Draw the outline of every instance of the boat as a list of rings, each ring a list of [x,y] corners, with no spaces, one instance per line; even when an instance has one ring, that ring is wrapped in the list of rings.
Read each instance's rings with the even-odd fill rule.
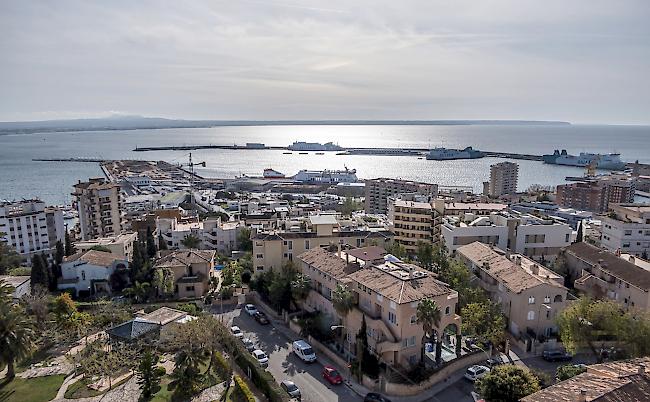
[[[475,150],[471,147],[467,147],[461,150],[457,149],[439,148],[435,148],[431,150],[426,156],[426,160],[447,160],[468,159],[472,159],[481,158],[485,156],[481,151]]]
[[[340,151],[344,149],[338,145],[331,142],[328,142],[324,144],[304,142],[300,141],[297,141],[288,147],[289,150],[296,151]]]
[[[324,155],[324,152],[317,152],[314,154],[319,155]]]
[[[291,152],[283,152],[283,154],[287,155],[291,155],[293,153]]]
[[[286,178],[284,174],[278,171],[271,168],[265,168],[263,172],[263,177],[266,179],[281,179]]]
[[[296,182],[308,184],[327,184],[350,183],[357,182],[356,169],[348,169],[347,167],[343,170],[324,170],[320,171],[306,170],[301,170],[294,176],[291,178]]]
[[[610,170],[621,170],[625,168],[625,163],[620,158],[620,154],[616,153],[605,154],[581,153],[577,156],[568,154],[565,150],[559,151],[555,150],[553,155],[543,155],[544,163],[561,165],[566,166],[586,167],[594,163],[597,169]]]
[[[299,152],[300,155],[308,155],[308,152]]]

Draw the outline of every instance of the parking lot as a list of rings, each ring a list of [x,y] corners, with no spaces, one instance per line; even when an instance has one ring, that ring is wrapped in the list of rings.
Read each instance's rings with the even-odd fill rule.
[[[268,325],[262,325],[258,323],[241,309],[238,308],[223,314],[224,321],[228,321],[229,325],[237,325],[244,332],[244,336],[254,341],[258,347],[269,356],[269,365],[267,370],[273,374],[277,381],[292,380],[300,389],[302,396],[301,400],[309,402],[350,401],[361,401],[364,400],[344,384],[336,385],[331,385],[322,378],[322,369],[325,364],[332,364],[323,356],[318,354],[318,359],[315,363],[307,364],[291,353],[291,343],[284,334],[274,327],[272,323]]]

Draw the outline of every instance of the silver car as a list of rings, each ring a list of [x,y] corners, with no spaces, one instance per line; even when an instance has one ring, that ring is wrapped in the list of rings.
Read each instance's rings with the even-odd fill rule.
[[[301,398],[301,394],[299,389],[294,382],[293,382],[289,380],[283,380],[280,385],[281,385],[282,389],[283,389],[292,397],[300,399]]]
[[[254,343],[251,339],[247,338],[243,338],[242,341],[242,342],[247,350],[249,352],[253,352],[256,348]]]

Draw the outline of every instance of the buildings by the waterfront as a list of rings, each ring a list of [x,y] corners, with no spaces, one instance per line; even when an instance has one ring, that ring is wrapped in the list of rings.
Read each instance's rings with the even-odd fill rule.
[[[134,232],[124,232],[116,235],[75,242],[75,249],[79,252],[83,252],[91,250],[93,248],[104,248],[110,251],[111,254],[116,257],[131,261],[133,256],[134,245],[138,240],[138,233]],[[140,238],[144,239],[147,237],[143,236]]]
[[[0,240],[5,242],[19,254],[29,261],[34,254],[44,254],[51,256],[55,249],[56,242],[64,239],[65,231],[63,213],[60,209],[52,207],[46,207],[45,203],[39,200],[24,200],[12,202],[0,202]]]
[[[74,191],[72,194],[75,198],[79,219],[80,236],[83,240],[118,235],[123,230],[122,213],[122,198],[119,185],[101,178],[95,178],[85,182],[80,182],[74,185]]]
[[[511,195],[516,193],[517,189],[519,170],[518,164],[511,162],[501,162],[490,166],[490,179],[487,188],[487,195],[493,198],[497,198],[503,195]]]
[[[375,214],[388,214],[388,201],[390,197],[395,197],[404,194],[408,194],[415,193],[427,196],[431,199],[435,198],[438,193],[438,186],[434,184],[405,180],[385,178],[379,178],[375,179],[365,180],[365,209],[366,213]]]
[[[209,218],[199,221],[190,221],[180,222],[175,218],[157,218],[157,233],[159,233],[160,239],[165,242],[168,248],[181,249],[187,248],[183,245],[183,240],[190,236],[194,237],[199,241],[199,245],[195,248],[210,250],[217,250],[228,254],[232,251],[238,249],[239,242],[238,238],[240,233],[244,227],[244,222],[238,221],[222,222],[220,218]]]
[[[602,218],[601,228],[602,232],[601,239],[601,243],[602,247],[608,250],[616,252],[617,251],[647,258],[650,253],[650,204],[617,204],[615,205],[610,205],[610,212]]]
[[[563,207],[589,211],[600,213],[607,213],[610,204],[621,203],[629,203],[634,202],[635,191],[636,187],[636,178],[625,175],[610,175],[606,176],[600,176],[569,184],[558,185],[556,189],[557,194],[556,199],[557,204]]]

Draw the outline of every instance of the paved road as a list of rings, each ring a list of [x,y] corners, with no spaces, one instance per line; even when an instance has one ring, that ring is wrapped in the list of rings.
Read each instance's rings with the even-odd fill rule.
[[[459,402],[475,402],[470,392],[474,391],[474,384],[464,378],[461,378],[444,389],[428,400],[430,402],[444,402],[448,401]]]
[[[311,364],[304,363],[291,352],[291,345],[287,338],[275,328],[272,324],[264,326],[260,325],[239,308],[229,312],[224,313],[224,320],[228,320],[240,327],[247,337],[253,339],[269,356],[269,365],[268,370],[273,374],[277,381],[288,379],[294,381],[301,391],[302,395],[301,401],[308,402],[345,402],[362,401],[360,397],[345,385],[332,386],[322,378],[321,371],[324,364],[331,364],[323,356],[319,356],[319,360]]]

